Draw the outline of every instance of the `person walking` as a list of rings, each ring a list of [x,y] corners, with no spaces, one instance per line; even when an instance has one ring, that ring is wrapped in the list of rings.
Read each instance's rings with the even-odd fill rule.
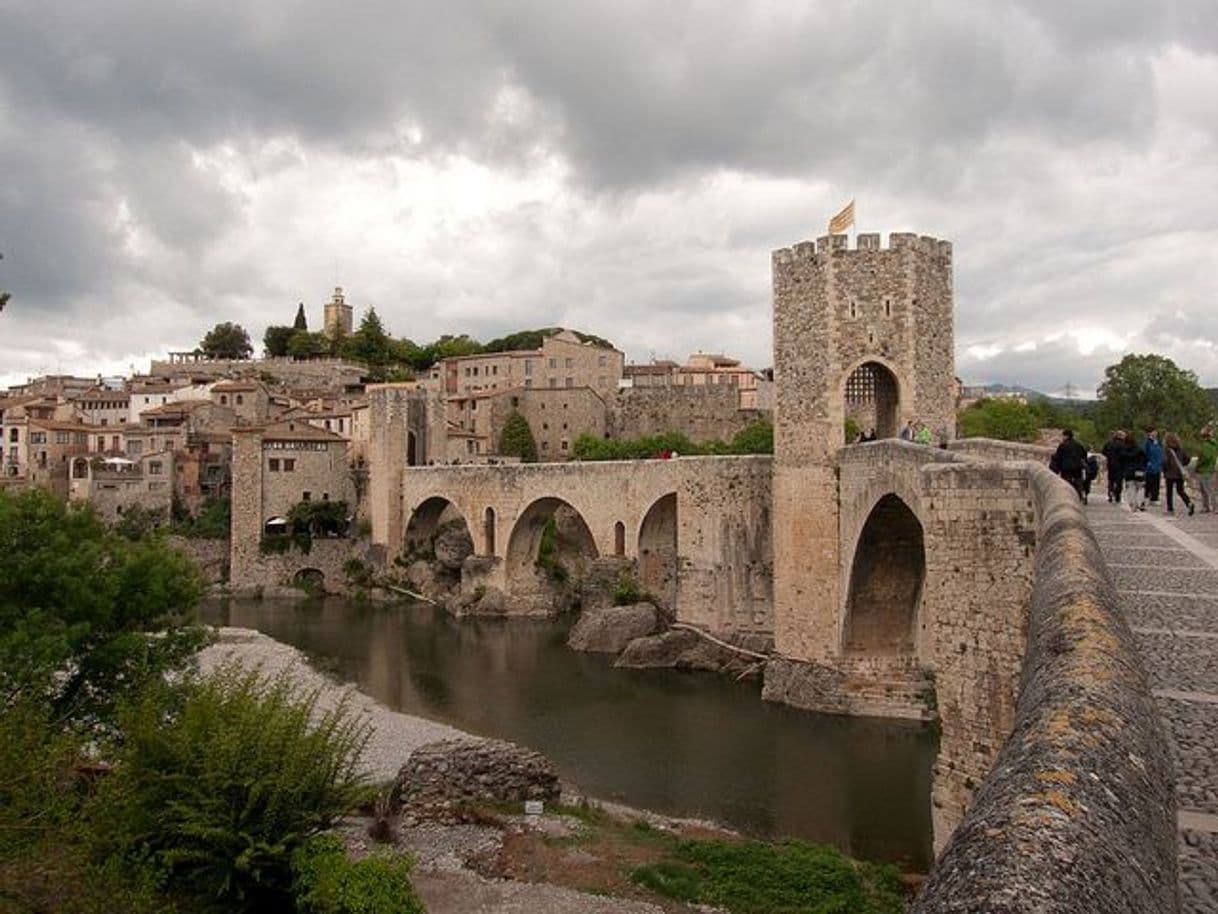
[[[1090,493],[1092,484],[1099,474],[1099,456],[1088,449],[1085,466],[1082,489],[1084,504],[1088,503]]]
[[[1135,438],[1133,432],[1127,432],[1124,439],[1124,446],[1121,453],[1121,466],[1123,477],[1123,485],[1131,512],[1145,510],[1144,486],[1145,474],[1146,454]]]
[[[1173,432],[1167,432],[1164,438],[1164,469],[1163,476],[1166,482],[1166,513],[1174,513],[1173,492],[1177,493],[1188,510],[1190,517],[1194,512],[1194,505],[1185,492],[1184,483],[1185,469],[1188,465],[1189,459],[1181,444],[1178,436]]]
[[[1086,503],[1086,495],[1084,491],[1084,478],[1086,469],[1087,451],[1081,444],[1075,441],[1072,429],[1068,428],[1062,430],[1062,439],[1050,462],[1050,468],[1059,475],[1072,486],[1081,500]]]
[[[910,419],[900,431],[899,436],[901,440],[909,441],[913,441],[916,433],[914,420]]]
[[[1212,426],[1207,426],[1200,432],[1200,440],[1198,462],[1195,470],[1202,501],[1202,511],[1208,513],[1218,511],[1218,501],[1215,494],[1215,487],[1218,482],[1218,444],[1214,440],[1214,431]]]
[[[1147,433],[1147,437],[1144,447],[1146,457],[1145,472],[1145,489],[1146,497],[1150,504],[1156,505],[1159,499],[1163,461],[1163,447],[1158,438],[1157,430],[1149,429]]]
[[[1108,501],[1119,503],[1121,499],[1121,492],[1123,484],[1123,471],[1121,465],[1121,458],[1124,448],[1124,432],[1118,429],[1112,433],[1110,440],[1104,444],[1101,452],[1105,459]]]

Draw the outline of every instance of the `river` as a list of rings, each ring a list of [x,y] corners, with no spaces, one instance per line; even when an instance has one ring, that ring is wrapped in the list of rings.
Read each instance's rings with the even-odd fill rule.
[[[740,684],[713,674],[612,669],[611,658],[574,652],[565,647],[567,624],[521,620],[456,620],[428,606],[365,607],[337,599],[304,603],[235,600],[204,605],[203,621],[255,629],[306,652],[323,668],[395,709],[446,723],[473,733],[510,740],[539,750],[553,761],[563,776],[588,794],[673,815],[710,818],[761,837],[793,836],[832,844],[857,857],[895,862],[906,868],[925,871],[931,859],[930,778],[938,741],[933,731],[917,724],[814,714],[760,701],[757,684]]]

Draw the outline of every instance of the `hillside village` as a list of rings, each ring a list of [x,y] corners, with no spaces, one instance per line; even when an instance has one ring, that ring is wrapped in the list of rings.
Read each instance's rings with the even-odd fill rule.
[[[369,392],[382,385],[405,389],[420,411],[419,426],[428,430],[409,441],[407,465],[513,462],[522,456],[504,451],[504,428],[517,416],[527,422],[538,461],[567,461],[581,435],[600,440],[625,440],[678,432],[692,441],[726,440],[770,414],[772,378],[722,354],[694,353],[682,364],[669,360],[627,365],[623,353],[602,339],[558,328],[539,335],[539,347],[443,357],[408,380],[379,383],[367,364],[330,355],[215,358],[198,351],[172,353],[152,362],[147,372],[120,379],[49,374],[12,387],[0,395],[0,431],[3,443],[0,488],[43,487],[71,500],[91,502],[103,518],[114,523],[136,508],[155,520],[193,518],[211,500],[228,500],[233,488],[233,432],[259,430],[265,447],[292,455],[268,460],[268,472],[280,475],[291,501],[343,500],[361,514],[357,471],[366,463],[369,438]],[[336,341],[353,334],[354,310],[339,287],[323,307],[323,332],[304,336]]]

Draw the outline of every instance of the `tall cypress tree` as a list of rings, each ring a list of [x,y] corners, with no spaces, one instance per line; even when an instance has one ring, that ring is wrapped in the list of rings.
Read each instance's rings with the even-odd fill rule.
[[[530,427],[527,421],[519,412],[514,411],[506,418],[501,434],[499,444],[499,454],[506,456],[517,456],[525,463],[534,463],[538,461],[538,453],[536,443]]]
[[[307,322],[303,302],[298,304],[298,310],[294,321],[293,328],[295,330],[307,330]]]

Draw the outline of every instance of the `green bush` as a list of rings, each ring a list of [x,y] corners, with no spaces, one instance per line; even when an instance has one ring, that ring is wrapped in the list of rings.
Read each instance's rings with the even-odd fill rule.
[[[553,580],[560,583],[567,580],[569,575],[567,570],[561,563],[558,557],[558,542],[557,525],[554,518],[550,516],[542,528],[535,565],[546,572]]]
[[[329,827],[368,795],[357,765],[369,734],[368,726],[355,720],[344,705],[324,712],[317,705],[318,691],[298,696],[289,677],[268,678],[230,666],[203,681],[150,691],[123,719],[126,740],[119,764],[102,786],[93,809],[99,851],[106,856],[149,862],[165,875],[167,889],[223,906],[227,910],[278,910],[291,893],[291,856],[304,841]]]
[[[959,438],[982,437],[1010,441],[1035,442],[1039,436],[1040,423],[1036,411],[1026,404],[1010,399],[983,399],[957,415],[957,427]]]
[[[637,581],[630,577],[623,576],[617,583],[613,593],[614,605],[620,606],[633,604],[650,600],[650,595],[643,590]]]
[[[209,498],[203,502],[197,515],[193,517],[186,516],[174,523],[171,532],[190,538],[209,539],[226,539],[230,536],[231,504],[228,498]]]
[[[293,889],[298,914],[422,914],[425,909],[410,883],[411,858],[396,854],[376,854],[354,862],[349,859],[340,840],[332,836],[321,836],[309,840],[293,853],[292,864],[294,879]]]
[[[681,842],[676,848],[676,861],[637,868],[631,875],[632,880],[656,893],[688,903],[722,907],[736,914],[899,914],[904,910],[898,873],[894,867],[853,861],[835,849],[794,840],[778,843],[689,840]]]
[[[506,418],[500,438],[498,449],[501,455],[519,457],[522,463],[535,463],[538,459],[537,446],[529,424],[520,413],[514,411]]]

